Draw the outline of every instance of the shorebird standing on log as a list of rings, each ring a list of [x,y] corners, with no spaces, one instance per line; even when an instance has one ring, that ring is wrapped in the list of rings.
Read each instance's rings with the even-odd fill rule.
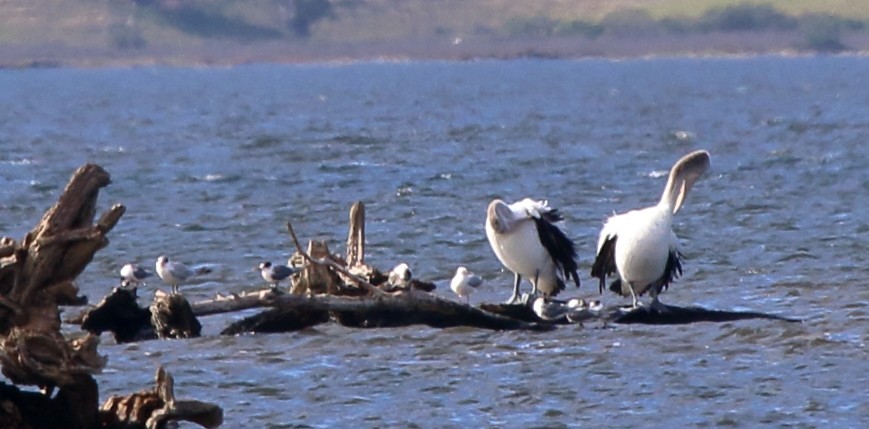
[[[254,268],[255,271],[260,271],[262,278],[271,285],[272,289],[277,289],[280,282],[281,281],[301,271],[301,268],[290,267],[283,265],[274,265],[268,261],[260,263],[258,267]]]
[[[555,223],[564,219],[556,209],[549,207],[546,201],[536,201],[527,198],[509,205],[500,199],[493,200],[488,207],[485,227],[489,243],[500,262],[509,270],[514,273],[514,285],[513,292],[507,303],[514,304],[520,300],[519,287],[523,275],[532,282],[532,296],[540,292],[547,296],[554,296],[565,288],[565,282],[572,278],[578,288],[580,284],[577,269],[575,245]]]
[[[194,273],[187,266],[179,262],[171,262],[167,256],[162,255],[157,259],[156,266],[156,272],[161,279],[172,286],[172,293],[177,295],[179,284],[187,280]]]
[[[710,167],[710,156],[707,151],[701,150],[686,155],[677,161],[670,171],[668,180],[658,205],[611,216],[606,222],[599,236],[596,259],[590,274],[599,279],[602,294],[607,275],[618,274],[618,278],[609,286],[612,291],[632,298],[632,309],[638,306],[638,297],[648,291],[652,298],[651,306],[660,311],[666,309],[657,297],[676,278],[682,273],[682,256],[679,250],[678,239],[672,229],[672,217],[679,211],[689,191],[697,180]]]
[[[466,302],[470,304],[470,296],[483,282],[482,278],[474,274],[470,273],[466,267],[461,266],[457,269],[456,273],[452,279],[450,285],[451,290],[461,298],[466,298]]]

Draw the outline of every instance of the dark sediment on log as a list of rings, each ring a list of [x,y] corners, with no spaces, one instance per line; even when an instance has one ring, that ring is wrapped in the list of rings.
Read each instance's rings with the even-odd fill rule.
[[[222,333],[227,334],[236,334],[244,332],[276,332],[291,331],[311,326],[312,322],[323,323],[331,319],[344,326],[360,328],[397,327],[421,324],[439,328],[465,326],[499,330],[532,330],[539,331],[551,329],[547,324],[529,323],[495,314],[422,292],[409,291],[391,295],[385,295],[374,297],[351,297],[287,295],[275,298],[275,309],[249,317],[230,326]],[[295,317],[300,314],[304,315],[300,318]]]
[[[635,309],[619,306],[607,307],[596,311],[592,310],[584,311],[581,323],[588,322],[594,322],[624,324],[672,325],[705,322],[722,322],[751,319],[780,320],[790,322],[799,322],[800,320],[765,313],[749,311],[732,311],[707,309],[695,306],[685,307],[665,305],[667,311],[662,312],[647,306],[643,306]],[[571,324],[566,318],[555,321],[547,321],[540,318],[531,310],[530,305],[520,304],[482,304],[481,308],[493,313],[528,322],[559,324]]]
[[[723,322],[752,319],[759,319],[778,320],[790,322],[800,322],[800,320],[771,314],[751,311],[733,311],[706,309],[698,306],[682,307],[664,304],[666,311],[659,311],[650,307],[642,307],[628,311],[619,307],[608,308],[609,316],[605,318],[614,323],[625,324],[652,324],[656,325],[675,324],[686,324],[702,322]]]
[[[279,305],[277,307],[246,318],[232,324],[222,331],[220,335],[235,335],[252,332],[263,333],[271,333],[296,331],[330,321],[329,312],[321,309],[313,309],[298,305]]]

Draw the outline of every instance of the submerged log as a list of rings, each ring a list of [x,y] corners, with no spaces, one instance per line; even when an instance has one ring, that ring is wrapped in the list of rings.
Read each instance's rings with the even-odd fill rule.
[[[608,324],[638,324],[667,325],[686,324],[704,322],[723,322],[739,320],[754,319],[780,320],[790,322],[800,322],[800,320],[777,315],[751,311],[733,311],[708,309],[696,306],[684,307],[663,304],[667,311],[661,311],[647,306],[643,306],[633,309],[622,306],[613,306],[597,309],[584,309],[578,312],[573,312],[570,318],[565,317],[557,320],[543,320],[532,310],[530,305],[519,303],[515,304],[482,304],[481,308],[493,313],[529,322],[560,324],[582,323],[586,322]]]
[[[139,392],[124,397],[114,396],[107,399],[99,411],[100,423],[104,427],[156,429],[164,427],[168,421],[188,421],[206,428],[214,428],[223,423],[223,412],[221,408],[213,404],[198,401],[184,400],[176,400],[174,390],[174,378],[160,366],[156,375],[156,387],[152,390]]]
[[[779,320],[789,322],[801,322],[801,320],[777,315],[751,311],[733,311],[708,309],[697,306],[682,307],[664,304],[666,311],[660,311],[651,307],[643,306],[636,309],[626,309],[622,307],[613,307],[608,309],[609,313],[607,319],[619,324],[651,324],[655,325],[676,324],[686,324],[702,322],[722,322],[752,319],[758,319]]]

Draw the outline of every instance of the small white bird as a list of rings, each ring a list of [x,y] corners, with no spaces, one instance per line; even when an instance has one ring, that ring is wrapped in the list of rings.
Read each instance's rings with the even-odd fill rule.
[[[506,268],[514,273],[514,285],[513,292],[507,303],[513,304],[519,301],[519,288],[522,276],[530,279],[532,286],[532,296],[540,292],[545,296],[554,296],[565,288],[565,282],[572,277],[577,287],[581,284],[577,273],[578,266],[574,243],[555,223],[563,219],[557,209],[549,207],[546,201],[535,201],[527,198],[509,205],[499,199],[492,200],[487,209],[486,234],[491,247],[499,260]]]
[[[167,256],[162,255],[157,259],[156,266],[156,271],[159,277],[165,282],[171,285],[173,294],[177,294],[179,284],[187,280],[193,273],[187,266],[179,262],[171,262]]]
[[[561,302],[554,301],[552,302],[547,302],[546,297],[540,296],[533,300],[532,309],[539,318],[548,321],[556,321],[565,318],[571,310],[571,308]]]
[[[136,286],[146,278],[152,276],[152,273],[134,263],[127,263],[120,270],[121,287]]]
[[[406,263],[400,263],[389,272],[388,283],[392,286],[404,289],[409,289],[412,278],[412,271]]]
[[[606,222],[601,231],[598,242],[596,259],[591,270],[591,276],[599,278],[601,294],[608,275],[618,274],[618,278],[609,286],[612,291],[632,298],[632,308],[638,307],[638,297],[648,291],[652,298],[651,307],[660,310],[666,310],[657,297],[676,278],[682,273],[681,256],[678,244],[678,239],[672,229],[672,218],[681,208],[689,191],[697,180],[710,167],[710,154],[703,149],[686,155],[677,161],[670,170],[668,182],[657,205],[612,216]]]
[[[466,267],[461,266],[457,269],[456,273],[452,279],[450,285],[451,290],[461,298],[466,298],[468,305],[470,302],[470,296],[475,290],[478,287],[483,284],[483,279],[475,274],[470,273]]]
[[[273,265],[270,261],[261,262],[258,267],[254,268],[255,271],[260,271],[262,278],[271,285],[272,289],[276,289],[281,281],[301,271],[301,268],[291,267],[283,265]]]

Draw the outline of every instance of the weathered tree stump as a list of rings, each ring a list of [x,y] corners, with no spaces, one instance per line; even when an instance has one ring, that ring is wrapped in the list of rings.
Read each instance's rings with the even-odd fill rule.
[[[114,205],[93,225],[99,189],[110,184],[109,174],[98,166],[89,163],[75,172],[55,205],[45,213],[39,224],[20,242],[7,238],[0,240],[0,303],[0,360],[3,374],[13,383],[39,386],[47,392],[59,388],[54,404],[59,405],[50,416],[43,410],[32,411],[27,405],[13,400],[5,404],[4,411],[11,415],[19,415],[23,423],[32,427],[54,418],[64,419],[68,428],[93,428],[96,422],[95,404],[98,396],[93,374],[100,372],[106,360],[97,353],[98,337],[90,335],[68,340],[60,332],[59,304],[74,302],[78,293],[74,280],[86,267],[97,251],[109,244],[105,234],[115,226],[125,210],[122,205]]]
[[[117,287],[94,308],[87,311],[83,316],[81,323],[82,329],[97,335],[107,331],[112,332],[115,340],[118,344],[136,341],[155,339],[157,335],[151,322],[151,312],[147,309],[140,307],[137,302],[135,290]]]
[[[75,171],[56,204],[45,213],[38,225],[19,242],[7,237],[0,240],[0,363],[4,375],[15,384],[40,386],[44,393],[24,392],[3,383],[0,387],[0,427],[91,429],[97,427],[98,388],[92,375],[100,372],[107,360],[96,352],[100,337],[90,334],[65,339],[60,330],[59,304],[80,303],[75,280],[91,261],[95,253],[108,244],[107,234],[118,222],[126,209],[121,205],[114,205],[93,224],[99,190],[111,183],[108,173],[97,165],[88,164]],[[56,388],[58,393],[52,398],[51,394]]]
[[[158,292],[153,303],[150,305],[151,322],[158,338],[188,338],[199,337],[201,334],[201,325],[194,314],[190,304],[183,295],[177,294],[167,294]]]
[[[99,411],[100,422],[103,427],[134,429],[132,428],[155,429],[164,427],[167,421],[190,421],[206,428],[214,428],[223,423],[223,412],[221,408],[215,405],[198,401],[184,400],[176,400],[174,390],[174,379],[161,367],[157,369],[156,380],[156,387],[152,390],[135,393],[125,397],[115,396],[108,398]]]

